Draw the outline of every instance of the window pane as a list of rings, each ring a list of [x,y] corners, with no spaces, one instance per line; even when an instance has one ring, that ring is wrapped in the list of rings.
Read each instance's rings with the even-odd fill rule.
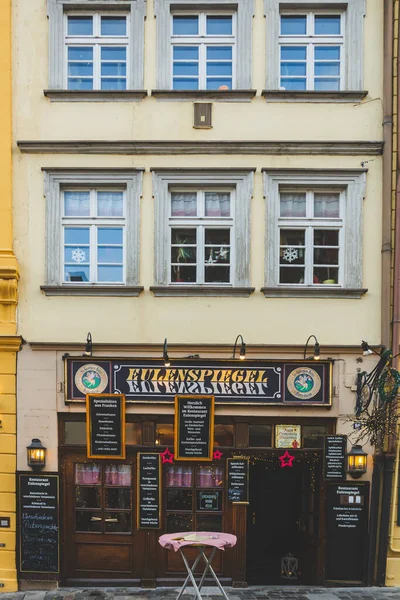
[[[98,282],[123,282],[123,267],[111,266],[98,266]]]
[[[338,265],[339,261],[339,249],[323,248],[314,248],[314,265]]]
[[[82,36],[87,35],[93,35],[93,16],[68,16],[68,35]]]
[[[207,60],[227,60],[232,61],[232,46],[207,46],[206,50],[207,54]]]
[[[215,79],[209,78],[207,78],[207,89],[210,90],[217,90],[221,88],[224,89],[232,89],[232,79],[230,78],[224,78],[220,77]]]
[[[68,61],[93,61],[93,47],[68,47]]]
[[[199,51],[198,47],[186,46],[173,46],[173,60],[198,60],[198,51]]]
[[[223,247],[215,248],[205,247],[205,261],[207,265],[218,263],[230,263],[230,247]]]
[[[325,63],[327,62],[315,62],[315,76],[340,76],[340,63],[331,62]]]
[[[222,490],[197,490],[196,495],[196,510],[199,511],[211,512],[216,511],[222,511],[223,505]],[[197,520],[203,516],[201,515],[197,515]]]
[[[157,421],[156,428],[156,445],[167,446],[174,444],[174,425],[171,423],[158,423]]]
[[[206,265],[205,274],[205,283],[230,283],[230,267],[223,267],[215,266],[209,267],[211,266]]]
[[[201,488],[218,487],[222,487],[224,484],[224,470],[222,466],[218,466],[212,465],[207,466],[199,465],[197,469],[196,482],[196,487]]]
[[[286,193],[280,192],[280,217],[290,217],[297,218],[306,216],[306,193]]]
[[[123,192],[97,192],[97,216],[112,217],[123,216]]]
[[[84,244],[88,245],[90,241],[89,228],[79,228],[65,227],[64,232],[64,236],[65,244]]]
[[[285,284],[304,284],[304,268],[294,267],[280,267],[280,283]]]
[[[69,78],[68,81],[68,89],[71,90],[92,90],[93,88],[93,80],[91,79],[86,79]]]
[[[339,246],[339,230],[314,229],[314,246]]]
[[[314,31],[316,35],[336,35],[340,34],[340,15],[328,15],[324,16],[315,16],[315,31]]]
[[[249,447],[272,447],[272,425],[249,425]]]
[[[281,76],[306,76],[306,63],[299,63],[281,62]]]
[[[113,79],[102,79],[101,84],[101,89],[104,90],[125,90],[126,88],[126,79],[124,79],[120,78],[120,79],[115,78]]]
[[[75,489],[75,506],[78,508],[101,508],[101,504],[100,487],[86,487],[76,486]]]
[[[195,283],[197,279],[196,266],[173,266],[171,269],[171,279],[172,283]]]
[[[88,264],[90,261],[90,249],[87,247],[73,247],[69,246],[64,248],[64,262],[69,263]]]
[[[109,464],[105,466],[105,485],[130,486],[131,484],[131,466],[126,464]]]
[[[328,432],[326,425],[302,425],[303,443],[303,448],[322,448],[324,444],[324,437]]]
[[[126,77],[126,62],[103,62],[101,66],[101,77],[118,77],[122,78]]]
[[[206,31],[207,35],[232,35],[232,16],[207,16]]]
[[[105,513],[104,521],[105,523],[105,533],[127,533],[131,531],[131,512],[111,512],[109,513]]]
[[[198,74],[199,67],[198,63],[189,63],[191,62],[183,63],[185,62],[179,63],[175,62],[173,66],[173,76],[197,76]]]
[[[126,17],[116,16],[117,17],[109,16],[101,16],[101,35],[108,36],[126,36]]]
[[[173,228],[171,234],[172,244],[184,245],[191,244],[196,245],[196,237],[197,233],[196,229],[181,229]]]
[[[281,60],[287,60],[291,61],[298,60],[306,60],[306,52],[307,54],[306,46],[281,46]]]
[[[131,490],[128,488],[105,488],[105,508],[127,509],[131,509]]]
[[[196,517],[196,531],[216,531],[222,532],[222,515],[203,515],[198,514]]]
[[[294,230],[280,229],[280,263],[283,265],[293,265],[304,264],[305,256],[305,250],[304,246],[305,242],[305,234],[304,230]]]
[[[123,232],[122,228],[100,228],[99,226],[98,230],[98,244],[108,244],[123,245]]]
[[[188,465],[179,466],[167,464],[166,467],[166,487],[192,487],[192,478],[193,470],[192,466]]]
[[[180,78],[174,78],[173,81],[173,89],[176,90],[197,90],[198,88],[198,79]]]
[[[100,485],[101,481],[101,465],[93,463],[75,463],[75,484],[94,485]]]
[[[232,76],[232,63],[224,62],[207,62],[207,76]]]
[[[231,198],[229,193],[205,192],[205,216],[212,217],[230,217],[230,204]]]
[[[172,192],[171,195],[171,216],[175,217],[180,216],[188,217],[197,215],[197,192]]]
[[[339,218],[340,214],[340,198],[339,194],[335,193],[314,193],[314,217],[323,218]]]
[[[86,444],[86,422],[80,422],[68,421],[64,423],[64,443],[67,445],[81,445]]]
[[[166,533],[172,533],[188,531],[193,531],[193,519],[192,515],[182,514],[167,514],[166,519]]]
[[[178,263],[191,264],[196,263],[197,252],[195,247],[189,247],[185,248],[181,247],[171,247],[171,263]]]
[[[307,24],[305,15],[298,16],[290,15],[281,15],[281,35],[306,35],[306,28]]]
[[[315,79],[314,82],[314,89],[318,91],[327,91],[332,90],[336,91],[340,90],[340,80],[338,79],[324,79],[320,78],[322,79]]]
[[[101,512],[83,511],[77,510],[75,517],[75,530],[85,532],[101,532],[102,522]]]
[[[173,16],[173,35],[198,35],[198,16]]]
[[[232,447],[234,438],[234,429],[233,425],[215,424],[214,429],[214,446],[221,446]]]
[[[126,423],[125,432],[126,430],[126,445],[141,445],[142,441],[142,428],[141,423]]]
[[[93,77],[93,63],[87,62],[68,62],[68,77]]]
[[[296,78],[291,79],[281,78],[281,87],[286,90],[306,90],[306,79],[294,79]]]
[[[318,284],[322,283],[323,284],[333,285],[339,283],[339,271],[338,267],[315,267],[314,270],[313,283]]]
[[[214,244],[212,245],[228,244],[229,246],[230,240],[230,229],[210,229],[205,229],[205,241],[206,245]]]
[[[316,46],[315,49],[315,55],[314,53],[315,60],[340,60],[340,46]]]
[[[167,489],[167,497],[166,508],[167,510],[186,511],[191,511],[193,502],[193,494],[192,490],[172,489]]]
[[[65,216],[77,216],[82,217],[90,215],[90,191],[64,191],[64,212]]]
[[[98,248],[98,262],[103,263],[122,264],[123,260],[123,250],[124,249],[120,248],[102,246]]]
[[[80,265],[75,267],[70,265],[66,265],[64,269],[64,280],[70,282],[86,282],[90,280],[90,270],[89,266],[84,266]]]
[[[110,47],[108,46],[102,46],[101,49],[101,61],[126,61],[126,47],[114,46]]]

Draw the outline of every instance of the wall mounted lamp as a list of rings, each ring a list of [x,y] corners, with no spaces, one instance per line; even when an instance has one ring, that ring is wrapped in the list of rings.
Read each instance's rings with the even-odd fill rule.
[[[164,341],[163,354],[164,366],[167,367],[169,367],[171,363],[168,355],[168,348],[167,339],[166,337]]]
[[[356,444],[352,447],[351,451],[347,454],[347,471],[352,478],[356,479],[360,477],[367,472],[367,461],[368,453],[364,452],[361,445]]]
[[[309,342],[313,337],[315,341],[314,348],[314,353],[312,357],[308,357],[308,359],[320,360],[320,346],[317,339],[315,335],[311,334],[307,340],[304,350],[303,359],[306,360],[307,358],[306,353],[307,355],[307,349]]]
[[[241,339],[241,343],[239,357],[240,360],[245,360],[246,356],[246,345],[244,342],[242,335],[239,334],[236,339],[234,345],[232,358],[235,359],[236,357],[236,350],[239,339],[240,338]]]
[[[46,459],[46,448],[42,444],[40,440],[36,438],[34,438],[29,446],[27,446],[27,462],[29,467],[36,471],[40,471],[45,465]]]
[[[84,350],[83,356],[88,356],[92,357],[93,344],[92,343],[92,336],[90,332],[88,332],[86,340],[85,352]]]

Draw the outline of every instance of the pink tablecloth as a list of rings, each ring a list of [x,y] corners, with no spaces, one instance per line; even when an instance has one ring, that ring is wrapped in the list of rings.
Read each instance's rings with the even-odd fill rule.
[[[177,532],[179,533],[165,534],[159,538],[159,542],[162,547],[172,550],[177,551],[182,547],[194,545],[213,546],[221,550],[235,546],[237,539],[235,535],[219,532]],[[192,539],[183,539],[191,536]]]

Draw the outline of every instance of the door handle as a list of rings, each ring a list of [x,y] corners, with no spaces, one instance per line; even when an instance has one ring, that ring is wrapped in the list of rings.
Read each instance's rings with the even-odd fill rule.
[[[256,514],[254,511],[252,514],[252,524],[255,525],[256,523]]]

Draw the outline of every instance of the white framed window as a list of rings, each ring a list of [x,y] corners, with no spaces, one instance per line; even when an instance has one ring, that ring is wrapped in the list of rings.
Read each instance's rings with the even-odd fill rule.
[[[224,169],[170,171],[166,169],[154,169],[153,174],[153,193],[155,200],[155,264],[154,285],[150,289],[157,295],[234,295],[246,297],[255,289],[250,287],[250,210],[253,185],[253,170]]]
[[[65,87],[69,90],[126,90],[131,86],[128,79],[129,69],[129,13],[80,13],[68,12],[64,15],[65,41]]]
[[[170,207],[169,228],[170,250],[170,283],[183,284],[231,284],[233,278],[234,242],[234,205],[233,190],[211,188],[199,190],[178,189],[170,190]]]
[[[340,171],[334,170],[276,170],[264,169],[264,193],[266,201],[265,274],[265,286],[263,290],[265,296],[301,296],[305,294],[322,297],[345,297],[360,298],[366,290],[362,288],[362,211],[366,182],[366,169]]]
[[[311,189],[305,189],[297,188],[287,189],[283,187],[279,191],[279,217],[278,221],[279,235],[279,276],[279,284],[304,286],[321,285],[343,285],[343,278],[344,214],[345,204],[345,190],[315,188]]]
[[[280,89],[291,90],[338,91],[343,89],[344,69],[344,20],[345,16],[344,12],[284,11],[280,13],[280,31],[279,42],[280,64]]]
[[[138,169],[73,170],[63,169],[45,169],[46,220],[46,280],[42,290],[49,295],[59,295],[68,294],[85,295],[89,293],[104,295],[138,295],[142,289],[139,285],[139,258],[140,202],[142,179],[142,171]]]
[[[100,283],[104,284],[125,283],[126,246],[125,239],[125,208],[126,196],[124,190],[112,188],[70,189],[62,189],[62,202],[63,206],[62,229],[63,251],[62,278],[64,283]]]
[[[175,12],[171,15],[172,89],[177,90],[205,90],[232,89],[236,88],[235,71],[236,39],[236,14],[232,12],[209,11],[197,13],[189,12]]]

